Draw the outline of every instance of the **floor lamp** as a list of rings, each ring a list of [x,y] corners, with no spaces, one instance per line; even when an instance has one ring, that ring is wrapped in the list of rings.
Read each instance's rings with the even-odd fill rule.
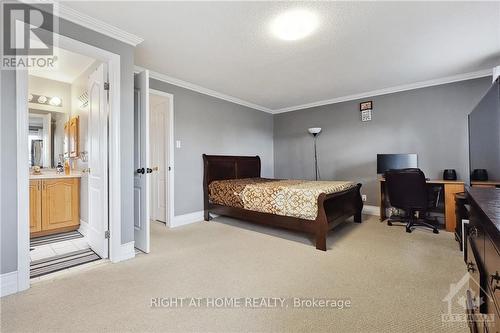
[[[317,136],[321,131],[322,129],[318,127],[308,128],[308,132],[313,135],[314,143],[314,153],[315,173],[315,180],[318,180],[319,176],[319,172],[317,154]]]

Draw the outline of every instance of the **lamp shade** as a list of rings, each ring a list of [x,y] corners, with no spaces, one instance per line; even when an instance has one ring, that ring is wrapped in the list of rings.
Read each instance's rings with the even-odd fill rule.
[[[322,129],[318,127],[311,127],[313,128],[309,128],[308,131],[310,134],[315,135],[316,135],[320,133]]]

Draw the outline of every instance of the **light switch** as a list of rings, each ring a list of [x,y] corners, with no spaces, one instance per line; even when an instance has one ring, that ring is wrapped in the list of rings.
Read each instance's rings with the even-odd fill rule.
[[[181,141],[180,140],[176,140],[176,148],[181,148]]]

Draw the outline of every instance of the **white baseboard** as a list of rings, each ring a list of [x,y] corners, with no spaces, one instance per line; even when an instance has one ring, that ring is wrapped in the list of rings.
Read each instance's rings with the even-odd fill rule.
[[[182,215],[175,216],[173,222],[174,223],[170,223],[169,227],[173,228],[189,224],[198,222],[202,222],[204,219],[204,211],[199,211],[195,212]]]
[[[134,241],[129,242],[124,244],[121,244],[119,249],[119,253],[113,255],[111,259],[112,262],[115,263],[130,259],[135,257],[135,254]]]
[[[3,274],[0,275],[0,297],[6,296],[18,292],[18,272],[16,271],[15,271]]]
[[[80,225],[78,231],[79,232],[84,236],[87,237],[88,229],[88,223],[86,221],[80,220]]]
[[[363,210],[363,214],[376,216],[380,216],[380,207],[376,206],[366,205],[364,205]]]

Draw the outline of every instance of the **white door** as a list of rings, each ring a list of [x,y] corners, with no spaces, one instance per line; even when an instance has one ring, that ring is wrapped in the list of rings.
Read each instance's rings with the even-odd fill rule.
[[[89,169],[88,178],[88,229],[87,236],[89,244],[96,253],[103,258],[108,258],[108,240],[105,233],[108,229],[108,188],[107,184],[108,172],[108,107],[107,94],[104,87],[107,76],[105,65],[101,65],[89,76],[88,89],[89,100],[88,131],[89,148],[88,157],[88,165]]]
[[[150,253],[150,219],[149,194],[150,166],[148,165],[149,159],[149,76],[148,71],[144,71],[135,75],[134,82],[134,163],[134,232],[135,247],[146,253]]]
[[[167,208],[167,160],[168,124],[167,120],[168,114],[169,101],[166,97],[153,94],[150,97],[150,154],[151,160],[150,164],[152,167],[153,172],[151,176],[151,219],[166,222]]]

